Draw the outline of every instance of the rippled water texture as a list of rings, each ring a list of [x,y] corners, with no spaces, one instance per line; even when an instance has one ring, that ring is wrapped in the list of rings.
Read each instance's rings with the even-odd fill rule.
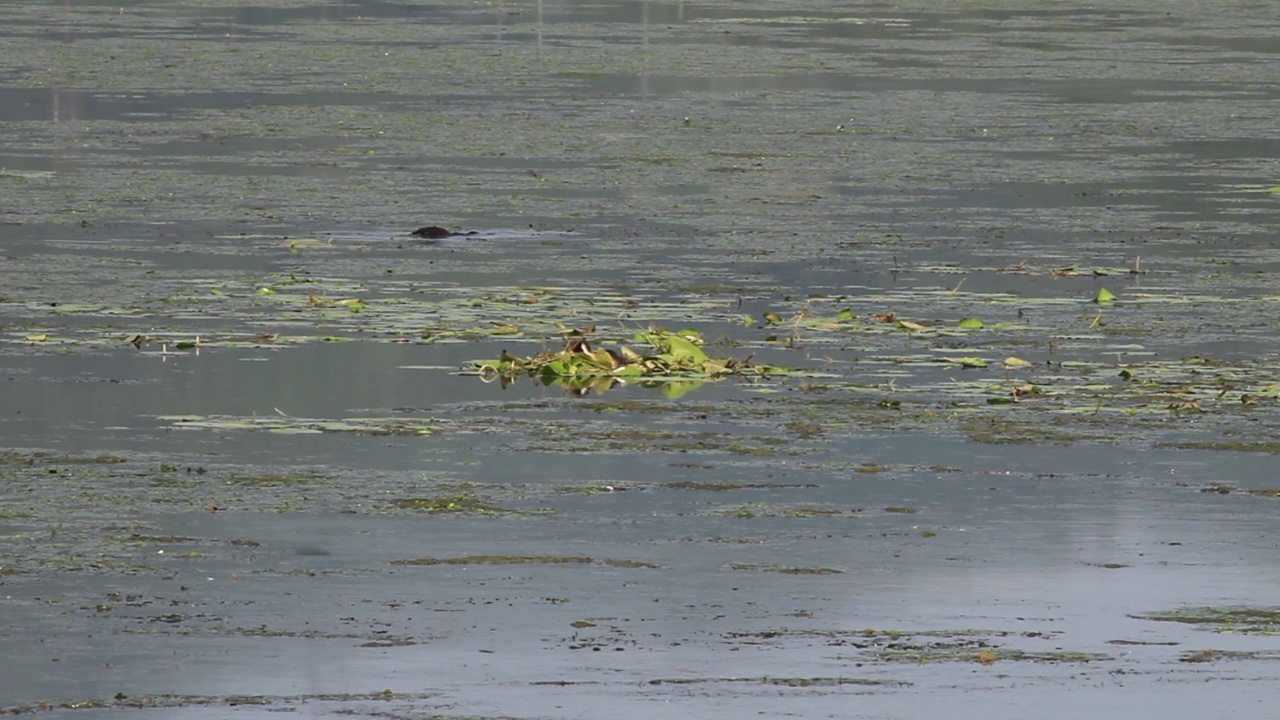
[[[1277,541],[1280,273],[1280,7],[1271,2],[719,2],[84,2],[69,0],[0,6],[0,447],[0,709],[49,717],[655,718],[1265,717],[1280,675]],[[623,377],[559,377],[550,362],[584,362],[575,331]],[[421,240],[408,231],[431,225],[474,234]]]

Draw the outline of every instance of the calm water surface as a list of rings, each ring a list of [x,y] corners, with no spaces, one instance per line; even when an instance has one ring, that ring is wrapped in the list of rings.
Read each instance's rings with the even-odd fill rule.
[[[1185,7],[1135,0],[1095,7],[1061,3],[611,2],[32,2],[0,7],[0,406],[0,708],[58,717],[306,717],[805,718],[1266,717],[1277,678],[1277,323],[1280,11],[1273,3],[1220,0]],[[595,326],[599,344],[618,345],[649,325],[700,330],[709,353],[799,369],[783,378],[730,379],[679,392],[635,385],[579,396],[522,379],[508,387],[458,372],[473,360],[558,349],[563,329]],[[482,234],[424,244],[406,232],[432,223]]]

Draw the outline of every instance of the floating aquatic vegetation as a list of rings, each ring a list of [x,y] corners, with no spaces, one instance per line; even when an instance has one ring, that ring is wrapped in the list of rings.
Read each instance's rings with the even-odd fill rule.
[[[696,330],[673,331],[653,327],[635,334],[632,341],[648,346],[640,351],[621,344],[614,348],[594,348],[586,337],[595,331],[593,326],[583,330],[568,331],[565,347],[557,352],[544,352],[525,358],[518,358],[504,351],[498,359],[473,361],[469,372],[487,381],[498,380],[506,384],[521,376],[533,378],[545,385],[558,384],[575,395],[585,395],[593,391],[601,393],[629,380],[662,387],[668,397],[679,397],[706,382],[731,376],[756,377],[788,373],[785,368],[751,362],[751,357],[736,359],[713,358],[703,349],[704,341]]]
[[[408,566],[466,565],[516,565],[533,564],[572,565],[603,565],[611,567],[647,569],[654,569],[662,567],[653,563],[623,559],[598,559],[586,556],[528,555],[474,555],[470,556],[443,558],[427,557],[389,561],[391,565]]]
[[[292,417],[283,415],[273,416],[238,416],[216,415],[201,416],[187,415],[165,415],[157,418],[172,422],[175,428],[220,431],[239,431],[248,430],[287,434],[349,433],[371,435],[431,435],[439,429],[441,423],[427,419],[397,418],[371,418],[325,419]]]
[[[727,516],[743,519],[751,519],[760,517],[819,518],[860,518],[866,516],[861,509],[854,508],[850,509],[809,505],[793,505],[774,503],[742,503],[707,510],[705,514]]]
[[[910,687],[912,683],[900,680],[847,677],[775,677],[769,676],[764,678],[745,677],[679,678],[658,678],[649,680],[648,684],[657,686],[665,684],[678,685],[732,683],[757,683],[788,687],[835,687],[843,685],[852,685],[874,687]]]
[[[806,567],[784,566],[769,564],[739,563],[731,563],[728,567],[735,570],[744,570],[792,575],[818,575],[841,574],[844,570],[824,567]]]
[[[761,631],[725,633],[725,639],[730,642],[752,645],[771,645],[796,641],[811,642],[816,638],[822,640],[826,646],[849,648],[857,653],[838,655],[839,659],[860,662],[902,663],[969,662],[990,665],[998,661],[1016,661],[1046,663],[1074,663],[1110,660],[1112,656],[1100,653],[1062,649],[1044,650],[1004,647],[1005,638],[1015,637],[1022,640],[1039,641],[1051,638],[1051,633],[1032,631],[1018,633],[977,629],[937,630],[889,630],[868,628],[864,630],[781,628]]]
[[[927,646],[914,648],[892,648],[879,651],[874,654],[877,659],[890,662],[905,662],[924,663],[948,661],[953,662],[976,662],[987,666],[998,661],[1016,661],[1050,663],[1082,663],[1112,659],[1107,654],[1077,651],[1052,651],[1034,652],[1011,649],[945,645],[932,643]]]
[[[463,493],[430,497],[414,497],[394,499],[389,503],[395,508],[436,514],[441,513],[451,513],[490,515],[500,515],[515,514],[515,511],[487,502],[471,494]]]
[[[49,711],[68,710],[80,711],[97,709],[134,710],[178,709],[226,707],[227,711],[234,713],[244,706],[273,706],[278,713],[290,711],[297,707],[313,707],[320,704],[341,708],[340,714],[363,712],[351,708],[362,707],[364,703],[411,700],[424,701],[433,696],[428,693],[394,693],[389,690],[372,693],[320,693],[305,695],[221,695],[213,696],[160,693],[131,696],[121,692],[108,698],[90,698],[62,701],[48,701],[0,708],[0,713],[16,715],[44,713]]]
[[[1130,616],[1138,619],[1199,625],[1215,632],[1257,635],[1280,635],[1280,607],[1268,607],[1203,606],[1205,607],[1187,607],[1161,611],[1156,611]]]
[[[754,490],[761,489],[775,490],[780,489],[809,488],[818,487],[814,484],[784,483],[755,483],[721,482],[674,481],[658,484],[658,487],[663,487],[673,489],[712,492],[725,492],[748,489]]]

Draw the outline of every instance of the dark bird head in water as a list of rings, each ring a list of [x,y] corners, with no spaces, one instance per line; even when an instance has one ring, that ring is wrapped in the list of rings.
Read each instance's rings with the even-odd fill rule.
[[[456,234],[443,227],[431,225],[418,228],[410,233],[413,236],[425,239],[440,239],[449,237]]]
[[[473,236],[479,234],[478,231],[473,230],[456,232],[440,226],[432,225],[419,228],[410,232],[410,235],[424,239],[435,240],[453,237]]]

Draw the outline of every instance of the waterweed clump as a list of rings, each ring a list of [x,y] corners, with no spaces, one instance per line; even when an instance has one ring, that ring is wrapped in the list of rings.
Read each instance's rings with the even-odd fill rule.
[[[544,351],[522,359],[503,351],[498,359],[472,361],[468,373],[477,375],[487,382],[500,381],[504,387],[523,375],[548,386],[556,384],[577,395],[585,395],[594,390],[599,394],[628,381],[635,381],[648,386],[660,386],[669,397],[682,395],[706,382],[731,377],[757,377],[788,372],[787,368],[751,362],[751,356],[741,359],[711,357],[703,348],[705,342],[698,331],[689,329],[676,330],[654,327],[633,334],[632,345],[620,344],[615,347],[594,347],[588,337],[596,330],[592,327],[565,331],[566,345],[557,352]]]

